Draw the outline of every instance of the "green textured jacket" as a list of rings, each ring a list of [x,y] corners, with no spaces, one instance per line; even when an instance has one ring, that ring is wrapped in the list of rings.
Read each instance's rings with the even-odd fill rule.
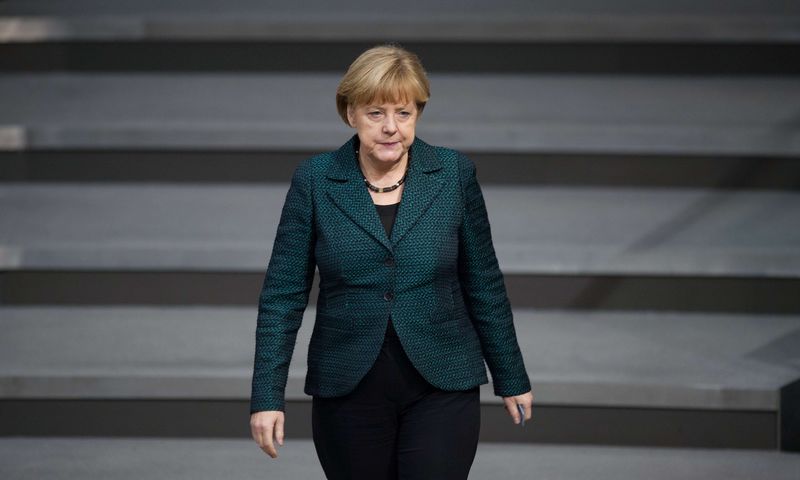
[[[513,396],[532,390],[516,336],[509,300],[493,246],[485,204],[472,160],[456,150],[430,145],[416,137],[412,145],[408,173],[392,232],[388,238],[361,174],[355,152],[359,140],[356,134],[339,149],[308,158],[296,167],[287,193],[259,300],[250,412],[284,409],[288,370],[316,268],[320,277],[315,321],[308,351],[308,367],[304,390],[307,395],[334,397],[350,393],[372,366],[381,348],[390,314],[404,350],[421,375],[434,386],[446,390],[465,390],[487,382],[486,363],[491,371],[495,396]]]

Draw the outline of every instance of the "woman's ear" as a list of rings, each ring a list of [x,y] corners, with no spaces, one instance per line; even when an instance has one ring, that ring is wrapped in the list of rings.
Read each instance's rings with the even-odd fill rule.
[[[348,122],[352,128],[356,128],[355,127],[354,109],[352,105],[348,105],[347,108],[347,114]]]

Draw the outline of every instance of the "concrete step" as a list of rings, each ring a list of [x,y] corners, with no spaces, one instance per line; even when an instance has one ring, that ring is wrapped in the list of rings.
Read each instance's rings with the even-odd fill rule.
[[[489,185],[483,188],[500,266],[504,273],[518,275],[643,275],[796,279],[800,274],[800,238],[794,225],[800,224],[800,195],[793,191],[579,187],[534,187]],[[255,186],[222,184],[196,185],[158,184],[17,183],[0,185],[0,266],[7,271],[57,270],[232,272],[262,273],[266,268],[288,185],[274,182]]]
[[[779,388],[800,377],[800,335],[800,316],[623,312],[573,312],[515,309],[515,327],[539,405],[769,411],[779,409]],[[254,346],[255,308],[1,306],[0,321],[4,334],[0,342],[0,395],[4,399],[249,399]],[[297,338],[286,395],[289,400],[309,400],[302,390],[307,364],[306,356],[316,309],[309,307]],[[501,399],[492,395],[491,384],[482,385],[482,403],[501,404]]]
[[[473,152],[512,153],[633,154],[795,157],[800,153],[800,129],[794,119],[800,104],[800,83],[793,77],[750,76],[739,78],[711,76],[431,74],[433,97],[417,127],[417,135],[425,141]],[[17,73],[0,75],[0,149],[14,152],[38,150],[190,150],[321,151],[338,148],[352,132],[335,113],[333,98],[340,75],[324,73],[222,74],[81,74],[69,73],[27,74]]]
[[[284,445],[278,447],[279,457],[273,460],[260,450],[253,440],[205,438],[195,439],[136,439],[105,437],[67,438],[54,436],[43,438],[18,437],[0,438],[0,466],[7,480],[47,480],[85,478],[102,478],[110,480],[157,479],[168,477],[173,480],[195,480],[227,478],[290,478],[294,480],[320,480],[325,478],[311,440],[293,438],[287,435]],[[529,445],[481,442],[478,447],[470,474],[471,479],[495,478],[510,479],[541,478],[583,480],[671,480],[677,477],[687,480],[748,480],[754,478],[768,478],[772,480],[796,480],[800,471],[800,454],[762,451],[592,446],[568,446],[544,444]]]
[[[724,448],[798,449],[791,431],[796,428],[796,392],[800,376],[798,335],[800,316],[770,315],[538,311],[515,308],[515,326],[533,388],[535,428],[524,431],[513,428],[499,398],[494,396],[490,384],[481,385],[482,439],[492,441]],[[7,306],[0,308],[0,426],[2,435],[61,435],[223,437],[246,435],[254,344],[255,308]],[[310,438],[310,397],[303,392],[308,344],[316,310],[307,308],[290,365],[286,394],[287,417],[299,420],[290,423],[289,435]]]
[[[96,0],[33,2],[6,0],[0,7],[0,37],[6,42],[84,41],[139,41],[170,39],[187,41],[222,40],[292,40],[323,41],[376,39],[517,42],[533,41],[564,42],[608,41],[627,42],[636,41],[797,42],[800,25],[800,8],[795,4],[778,0],[732,2],[705,0],[693,2],[621,1],[598,3],[585,0],[528,2],[521,0],[476,0],[465,4],[456,0],[382,6],[379,10],[366,0],[350,0],[333,4],[319,0],[298,3],[239,0],[221,4],[208,0],[190,2],[183,0],[101,2]]]

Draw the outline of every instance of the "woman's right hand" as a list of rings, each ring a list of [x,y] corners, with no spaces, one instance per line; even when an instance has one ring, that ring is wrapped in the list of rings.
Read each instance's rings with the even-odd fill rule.
[[[284,436],[284,411],[262,411],[251,414],[250,424],[252,436],[261,449],[273,458],[278,458],[277,450],[273,441],[273,436],[281,446],[283,446]]]

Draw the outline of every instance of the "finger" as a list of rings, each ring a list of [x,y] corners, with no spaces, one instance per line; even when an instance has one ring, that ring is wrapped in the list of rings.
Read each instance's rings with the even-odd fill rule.
[[[520,417],[515,403],[513,402],[508,402],[510,403],[506,403],[506,409],[509,413],[512,418],[514,423],[516,424],[520,423]]]
[[[277,458],[278,456],[277,452],[273,447],[266,446],[262,448],[262,451],[268,455],[272,458]]]
[[[264,427],[258,427],[257,432],[257,443],[262,450],[264,450],[265,446],[265,440]]]
[[[264,426],[259,423],[255,423],[251,425],[251,429],[252,435],[255,441],[259,447],[263,447],[264,443]]]
[[[268,428],[265,436],[264,451],[268,454],[273,458],[276,458],[278,454],[273,441],[273,432],[272,428]]]
[[[263,425],[258,428],[258,438],[257,442],[262,451],[274,458],[278,455],[271,440],[272,432],[272,428]]]
[[[277,458],[278,456],[277,449],[276,451],[274,444],[270,441],[266,441],[268,442],[265,442],[261,449],[272,458]]]
[[[276,424],[275,432],[275,436],[278,442],[282,446],[284,443],[284,421],[283,417],[278,417]]]
[[[533,401],[533,396],[532,393],[528,399],[527,411],[527,415],[526,419],[530,419],[532,417]]]
[[[251,435],[253,439],[256,443],[260,445],[260,435],[258,430],[256,426],[255,426],[252,422],[250,426],[251,428]]]

